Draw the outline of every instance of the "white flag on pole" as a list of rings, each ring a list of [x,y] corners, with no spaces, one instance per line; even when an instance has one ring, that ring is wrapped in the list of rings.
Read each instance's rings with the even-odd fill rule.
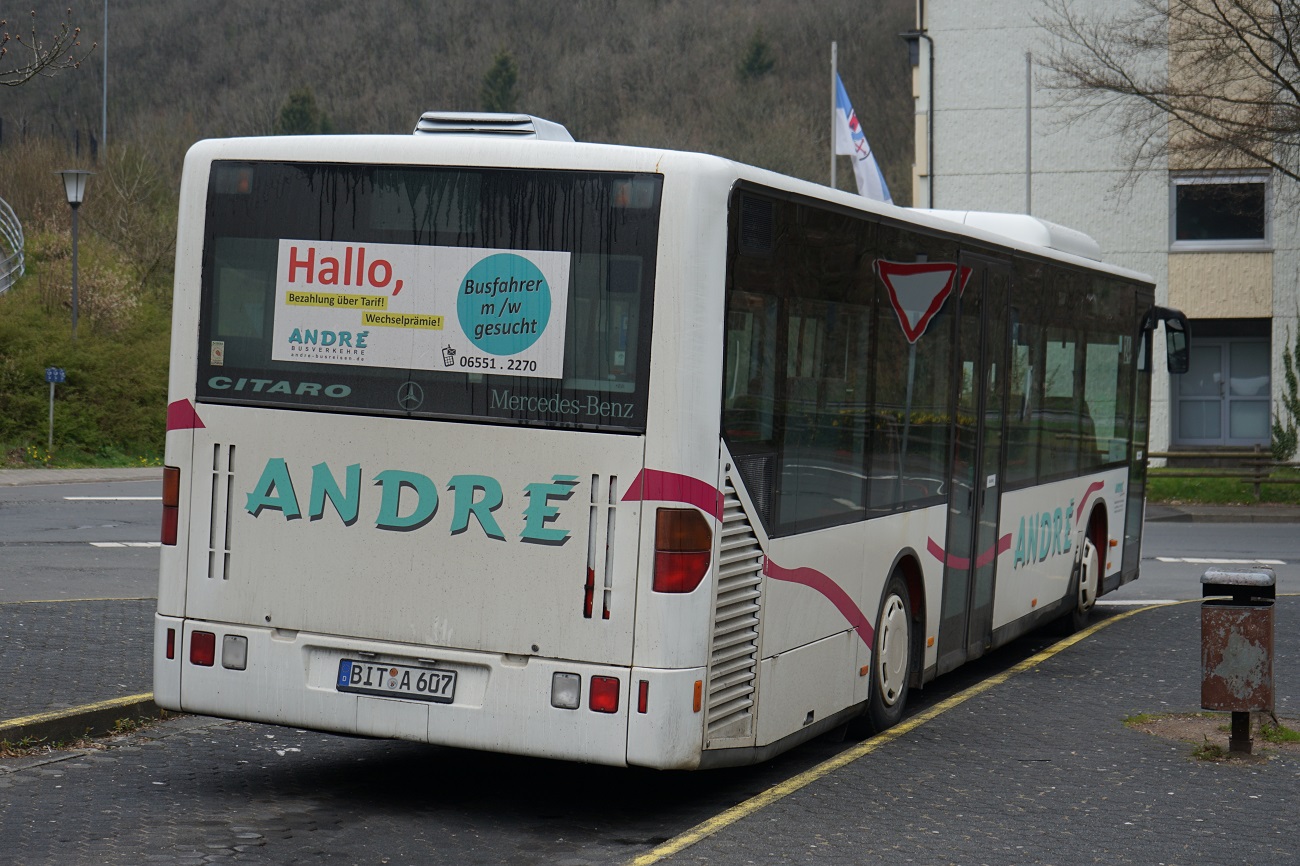
[[[892,197],[872,151],[863,133],[840,76],[836,72],[836,87],[837,93],[835,117],[836,140],[835,153],[852,157],[859,192],[862,196],[892,204]]]

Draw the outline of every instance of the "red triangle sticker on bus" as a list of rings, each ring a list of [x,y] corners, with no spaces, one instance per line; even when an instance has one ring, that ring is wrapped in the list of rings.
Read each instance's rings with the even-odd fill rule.
[[[914,344],[924,334],[933,318],[939,311],[952,292],[954,277],[958,271],[958,265],[950,262],[892,262],[877,258],[874,267],[887,288],[890,300],[908,342]],[[960,287],[963,291],[971,273],[970,268],[962,268]]]
[[[170,403],[167,408],[166,431],[188,429],[205,428],[204,424],[198,415],[195,407],[187,398]]]

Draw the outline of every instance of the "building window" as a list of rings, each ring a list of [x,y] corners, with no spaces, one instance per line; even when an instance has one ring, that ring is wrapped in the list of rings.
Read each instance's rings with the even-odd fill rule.
[[[1244,250],[1267,249],[1269,244],[1268,196],[1268,177],[1261,174],[1226,174],[1222,175],[1191,175],[1171,177],[1171,249],[1176,250],[1207,251],[1240,249]]]

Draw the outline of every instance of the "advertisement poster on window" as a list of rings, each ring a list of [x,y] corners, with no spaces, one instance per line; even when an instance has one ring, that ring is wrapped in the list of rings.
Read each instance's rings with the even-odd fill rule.
[[[570,253],[283,239],[279,243],[272,351],[273,360],[409,369],[491,373],[541,378],[562,377],[570,261]]]

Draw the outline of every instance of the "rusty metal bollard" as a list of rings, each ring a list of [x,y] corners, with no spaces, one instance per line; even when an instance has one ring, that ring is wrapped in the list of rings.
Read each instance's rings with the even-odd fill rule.
[[[1273,711],[1274,699],[1273,671],[1275,575],[1271,568],[1260,566],[1232,571],[1210,567],[1202,577],[1204,599],[1201,609],[1202,665],[1202,709],[1232,712],[1229,752],[1252,752],[1251,712]]]

